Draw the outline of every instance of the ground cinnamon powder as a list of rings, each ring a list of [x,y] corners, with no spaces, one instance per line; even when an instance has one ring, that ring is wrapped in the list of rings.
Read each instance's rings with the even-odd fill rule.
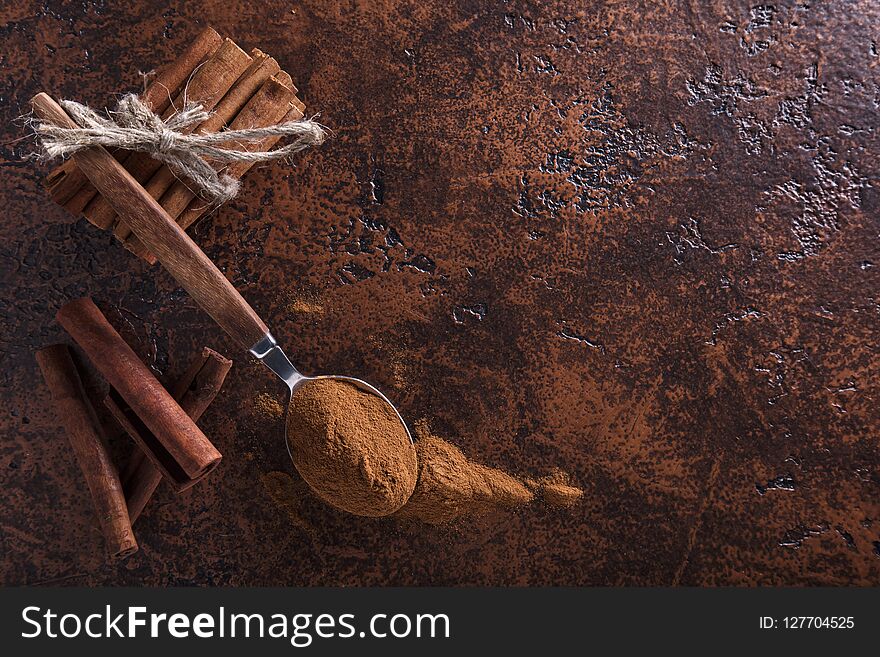
[[[570,476],[563,471],[558,470],[536,480],[528,480],[524,482],[550,505],[562,507],[570,507],[578,503],[584,495],[582,490],[572,485]]]
[[[417,436],[416,449],[419,466],[418,478],[414,492],[404,507],[397,513],[396,517],[419,520],[432,524],[444,524],[464,516],[486,513],[499,508],[515,508],[539,498],[552,506],[572,506],[581,499],[583,492],[571,484],[570,477],[559,470],[537,480],[527,479],[522,481],[500,470],[470,461],[458,448],[433,434],[424,420],[414,425]]]
[[[505,472],[470,462],[457,447],[431,434],[421,434],[416,444],[419,467],[418,483],[407,504],[397,513],[398,517],[416,519],[432,524],[444,524],[462,516],[482,513],[498,507],[514,507],[526,504],[534,498],[534,494],[518,481]]]
[[[266,392],[258,394],[254,401],[254,405],[257,411],[264,416],[270,419],[279,419],[284,413],[284,408],[275,395]]]
[[[302,514],[300,507],[303,498],[302,491],[296,491],[291,475],[284,472],[274,471],[262,474],[261,479],[266,491],[281,510],[285,511],[292,525],[303,531],[311,537],[315,534],[315,530]]]
[[[386,516],[400,509],[412,494],[417,478],[416,452],[399,417],[383,399],[360,389],[351,383],[336,379],[318,379],[308,381],[296,388],[290,403],[287,420],[287,433],[294,465],[305,480],[324,501],[347,512],[365,516]]]

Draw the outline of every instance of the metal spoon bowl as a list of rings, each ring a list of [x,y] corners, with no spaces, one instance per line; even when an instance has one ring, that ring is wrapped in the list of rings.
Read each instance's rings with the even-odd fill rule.
[[[287,431],[287,414],[289,410],[289,403],[296,389],[307,381],[323,379],[331,379],[343,381],[353,384],[357,388],[380,398],[393,410],[405,431],[410,444],[414,444],[411,433],[399,411],[389,399],[379,390],[374,386],[360,379],[339,375],[324,375],[309,377],[302,375],[293,365],[271,334],[268,333],[248,351],[260,360],[281,379],[285,382],[289,390],[289,397],[285,412],[285,439],[289,455],[293,459],[290,437]]]

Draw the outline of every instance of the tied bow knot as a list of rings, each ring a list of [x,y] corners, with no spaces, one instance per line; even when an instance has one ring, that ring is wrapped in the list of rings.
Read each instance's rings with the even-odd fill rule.
[[[179,148],[177,137],[178,133],[168,129],[164,129],[159,135],[156,143],[158,152],[166,156],[171,154]]]
[[[212,115],[200,105],[190,103],[164,120],[153,112],[134,93],[123,97],[110,114],[113,120],[101,116],[85,105],[67,99],[59,102],[76,124],[77,128],[62,128],[46,122],[35,122],[34,129],[48,158],[65,157],[91,146],[113,147],[145,153],[164,163],[178,176],[189,181],[197,192],[216,207],[236,196],[240,187],[237,180],[216,170],[211,163],[245,162],[252,163],[283,159],[306,148],[322,144],[326,134],[323,126],[312,120],[302,119],[268,127],[200,134],[189,130],[202,123]],[[291,141],[283,147],[270,151],[260,150],[260,142],[272,136],[290,137]],[[233,143],[239,148],[229,148]]]

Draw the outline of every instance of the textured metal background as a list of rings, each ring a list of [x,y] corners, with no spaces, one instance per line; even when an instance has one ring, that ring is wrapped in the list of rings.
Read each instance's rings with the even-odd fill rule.
[[[880,497],[878,163],[878,4],[870,2],[646,2],[136,2],[6,3],[0,12],[2,135],[0,294],[0,580],[5,583],[289,585],[562,584],[880,584]],[[272,54],[292,73],[306,103],[336,135],[287,171],[276,165],[250,174],[239,199],[198,225],[193,235],[260,312],[306,373],[337,372],[362,377],[384,388],[412,421],[425,417],[472,458],[528,476],[564,469],[587,491],[583,504],[568,512],[534,507],[441,529],[349,517],[315,501],[293,475],[293,502],[283,511],[267,496],[261,477],[272,470],[290,472],[280,423],[251,401],[262,393],[281,396],[284,387],[240,354],[164,273],[135,260],[109,237],[51,205],[40,184],[48,167],[19,159],[31,146],[17,117],[37,90],[102,106],[140,82],[136,73],[173,57],[203,23]],[[163,489],[135,528],[142,550],[121,565],[108,564],[79,473],[50,407],[31,351],[63,336],[52,315],[65,300],[89,293],[157,373],[175,376],[203,344],[237,359],[226,388],[201,424],[226,457],[218,471],[180,498]]]

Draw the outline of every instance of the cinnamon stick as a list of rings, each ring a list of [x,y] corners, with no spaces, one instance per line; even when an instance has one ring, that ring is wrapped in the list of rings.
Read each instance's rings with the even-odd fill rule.
[[[72,159],[65,161],[50,172],[44,182],[48,192],[53,201],[62,206],[65,207],[70,200],[88,180],[85,177],[76,166]]]
[[[212,115],[194,131],[201,134],[219,131],[238,114],[242,108],[266,80],[281,69],[274,59],[255,48],[251,54],[253,60],[251,64],[217,105]],[[144,186],[147,192],[158,200],[177,179],[174,173],[166,166],[161,166]],[[113,233],[123,242],[132,233],[127,225],[120,220]]]
[[[36,358],[53,399],[58,417],[63,424],[72,448],[88,485],[97,516],[111,556],[116,559],[122,559],[136,552],[138,548],[132,529],[122,485],[117,471],[105,447],[102,428],[93,408],[86,397],[83,385],[66,345],[56,344],[36,352]]]
[[[90,298],[82,298],[64,305],[56,316],[58,321],[82,348],[99,371],[143,423],[155,439],[155,444],[140,444],[142,448],[178,491],[188,488],[215,468],[222,456],[190,418],[113,328]],[[124,426],[126,418],[117,418]]]
[[[244,106],[229,126],[231,130],[255,128],[276,124],[287,114],[293,94],[290,77],[283,70],[266,81]],[[161,198],[160,203],[172,218],[178,218],[196,196],[185,183],[177,180]],[[156,262],[136,236],[132,235],[124,243],[127,248],[152,264]],[[258,142],[241,144],[241,148],[254,151],[263,145]],[[241,169],[234,163],[226,171]]]
[[[177,218],[177,222],[185,229],[192,225],[209,208],[199,197],[194,197],[183,212]],[[256,164],[252,162],[232,162],[224,172],[233,178],[240,179]],[[278,123],[293,121],[303,118],[303,110],[292,102],[288,111]],[[280,136],[271,136],[258,144],[259,150],[266,151],[270,150],[281,138]]]
[[[225,173],[235,178],[241,178],[256,164],[253,162],[233,162],[226,168]],[[294,121],[303,118],[303,113],[301,108],[291,103],[294,106],[289,106],[285,115],[276,123],[284,123],[290,121]],[[268,150],[278,142],[281,138],[280,136],[271,136],[256,145],[255,150]],[[193,221],[188,221],[182,217],[178,217],[178,222],[186,229]],[[204,207],[200,208],[203,212]]]
[[[141,100],[155,112],[164,112],[173,98],[196,67],[218,48],[222,41],[220,35],[208,26],[196,37],[182,54],[169,64],[161,68],[141,96]],[[96,191],[72,160],[68,160],[52,171],[47,178],[47,184],[50,195],[53,200],[75,214],[81,213]],[[120,150],[113,154],[123,156]]]
[[[212,110],[251,63],[251,57],[229,39],[225,40],[209,59],[194,72],[186,84],[162,115],[166,118],[189,102],[200,103],[207,112]],[[131,175],[139,182],[146,183],[163,164],[144,153],[133,152],[128,154],[122,162]],[[100,228],[107,229],[114,225],[117,215],[111,204],[100,195],[96,195],[88,204],[83,211],[87,219]]]
[[[193,421],[197,422],[219,392],[232,365],[232,361],[224,357],[212,349],[205,347],[199,356],[171,390],[174,397]],[[129,515],[133,524],[138,518],[162,479],[162,473],[136,444],[122,479]],[[114,415],[126,412],[119,408],[116,399],[108,395],[104,402]]]

